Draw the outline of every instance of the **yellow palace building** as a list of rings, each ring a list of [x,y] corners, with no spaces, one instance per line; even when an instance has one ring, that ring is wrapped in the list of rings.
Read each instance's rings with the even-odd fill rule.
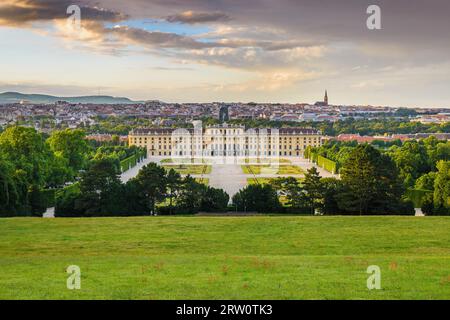
[[[137,146],[147,148],[149,156],[202,157],[228,156],[243,157],[302,156],[305,149],[309,146],[316,147],[322,145],[322,134],[319,130],[308,128],[255,129],[251,128],[247,129],[243,126],[222,125],[203,127],[197,123],[193,129],[182,129],[160,128],[138,129],[131,131],[128,138],[130,146]]]

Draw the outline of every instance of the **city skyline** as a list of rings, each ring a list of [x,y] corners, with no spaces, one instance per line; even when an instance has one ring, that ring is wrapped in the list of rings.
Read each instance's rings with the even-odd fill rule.
[[[0,5],[0,36],[2,40],[0,84],[0,92],[11,91],[48,94],[59,96],[107,95],[128,97],[134,100],[158,100],[172,102],[214,102],[315,103],[327,88],[330,95],[330,104],[411,107],[450,107],[450,94],[447,87],[450,82],[450,44],[445,39],[450,26],[447,16],[450,6],[447,1],[379,1],[375,2],[350,0],[337,2],[297,1],[217,1],[213,3],[199,0],[182,1],[134,0],[126,4],[113,0],[105,1],[5,0]],[[382,30],[369,30],[366,25],[367,8],[372,3],[381,7]],[[81,7],[81,31],[68,30],[66,8],[74,4]]]

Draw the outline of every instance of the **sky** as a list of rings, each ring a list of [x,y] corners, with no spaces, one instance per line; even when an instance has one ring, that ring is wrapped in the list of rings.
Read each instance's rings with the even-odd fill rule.
[[[69,96],[97,94],[128,97],[135,100],[160,100],[168,102],[253,102],[312,103],[323,99],[324,92],[328,89],[330,104],[389,106],[398,107],[450,107],[450,0],[161,0],[0,0],[0,92],[11,91]],[[370,30],[367,26],[369,5],[378,5],[381,11],[381,30]],[[82,12],[79,29],[66,8],[76,4]]]

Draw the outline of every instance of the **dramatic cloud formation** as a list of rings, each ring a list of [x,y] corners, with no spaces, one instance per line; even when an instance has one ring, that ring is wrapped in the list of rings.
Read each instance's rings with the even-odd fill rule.
[[[344,100],[348,97],[362,104],[377,91],[384,93],[386,100],[406,104],[411,102],[405,93],[411,90],[433,99],[437,103],[450,102],[450,94],[445,95],[438,90],[450,77],[450,43],[447,39],[450,28],[450,2],[446,0],[369,0],[245,0],[127,0],[2,0],[0,4],[0,26],[27,30],[61,40],[65,48],[90,54],[120,57],[129,63],[137,57],[146,56],[162,64],[151,69],[161,74],[165,71],[182,76],[184,71],[195,75],[191,81],[197,81],[200,94],[204,91],[205,76],[213,69],[218,78],[209,88],[215,92],[243,92],[239,88],[260,93],[266,89],[274,93],[287,94],[286,87],[304,93],[313,90],[317,96],[326,87],[336,89],[338,98]],[[382,13],[382,30],[372,31],[366,27],[367,7],[372,4],[380,5]],[[66,27],[67,7],[73,4],[80,5],[82,14],[82,29],[74,32]],[[436,77],[436,70],[443,71]],[[180,67],[180,61],[187,66]]]
[[[20,26],[39,21],[67,19],[67,15],[66,11],[69,6],[73,4],[73,1],[69,0],[3,0],[0,6],[0,25],[5,25]],[[126,16],[116,12],[102,8],[86,6],[84,3],[80,3],[83,15],[83,19],[90,21],[107,21],[111,22],[125,20]]]
[[[226,22],[232,20],[229,16],[223,13],[219,12],[210,12],[212,13],[204,12],[199,12],[187,11],[182,13],[169,16],[166,20],[169,22],[176,22],[190,24],[207,23],[222,22]]]

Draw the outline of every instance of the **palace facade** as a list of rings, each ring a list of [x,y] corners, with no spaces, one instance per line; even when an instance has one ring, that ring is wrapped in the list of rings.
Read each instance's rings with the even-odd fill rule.
[[[223,125],[204,127],[197,125],[192,129],[172,129],[168,128],[138,129],[131,131],[128,138],[130,146],[137,146],[147,148],[149,156],[198,157],[232,156],[239,157],[263,157],[286,156],[302,156],[305,149],[309,146],[316,147],[322,145],[322,133],[318,130],[310,128],[247,129],[243,126],[233,126],[225,124]]]

